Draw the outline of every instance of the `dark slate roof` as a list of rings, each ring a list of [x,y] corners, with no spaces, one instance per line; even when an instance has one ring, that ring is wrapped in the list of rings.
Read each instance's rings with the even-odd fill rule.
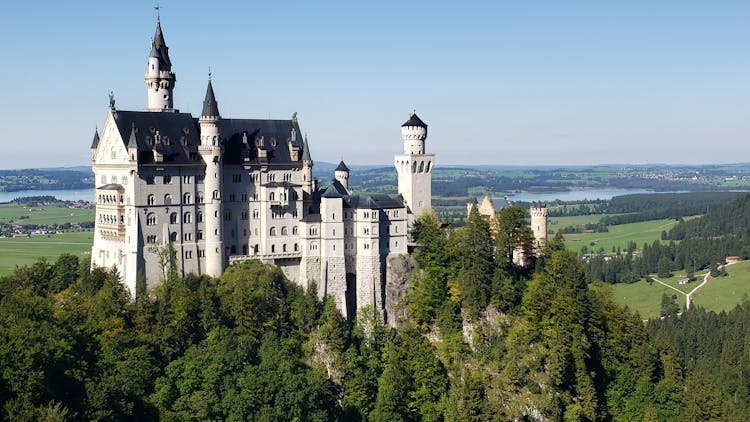
[[[217,117],[220,116],[217,103],[212,86],[211,80],[209,79],[206,93],[205,98],[203,104],[202,116],[213,116]]]
[[[427,128],[427,124],[424,123],[416,114],[417,113],[413,113],[408,121],[403,124],[402,123],[402,127],[411,126],[415,126]]]
[[[348,197],[347,200],[349,207],[354,208],[381,209],[402,208],[404,205],[401,197],[393,197],[383,194],[375,194],[371,195],[353,195]]]
[[[300,134],[299,125],[292,120],[237,119],[222,119],[219,123],[220,130],[223,138],[225,139],[223,160],[225,164],[258,164],[263,163],[274,164],[285,164],[292,163],[290,154],[289,143],[298,148],[302,146],[298,138],[293,141],[291,136],[293,127]],[[267,151],[267,160],[262,163],[258,156],[258,148],[256,144],[256,139],[263,139],[263,148]]]
[[[160,24],[160,21],[157,21],[157,26],[156,31],[152,45],[152,57],[158,57],[160,60],[160,65],[168,67],[171,67],[171,62],[169,58],[168,51]],[[156,53],[158,55],[153,55]]]
[[[332,183],[322,194],[321,197],[324,198],[343,198],[342,194],[337,191],[337,190]]]
[[[91,148],[92,149],[96,149],[100,140],[99,134],[98,133],[98,129],[96,129],[95,132],[92,143]]]
[[[139,164],[155,164],[153,154],[155,147],[163,156],[163,163],[157,164],[203,164],[202,160],[197,153],[197,148],[199,144],[199,130],[196,122],[189,113],[180,113],[125,111],[117,110],[114,114],[114,118],[121,137],[127,146],[132,140],[137,146]],[[156,132],[160,135],[161,143],[156,142]],[[183,146],[183,137],[187,142],[187,146]],[[190,153],[194,153],[194,160],[190,159]],[[135,139],[131,140],[131,134],[135,135]],[[153,145],[149,145],[149,137],[151,140]]]
[[[302,160],[305,161],[312,161],[307,138],[306,136],[303,143]]]
[[[344,171],[348,172],[350,171],[349,169],[342,160],[335,169],[335,171]]]
[[[131,132],[128,142],[127,147],[128,149],[132,148],[136,148],[136,150],[138,146],[137,141],[137,132],[135,126],[136,125],[132,125]]]

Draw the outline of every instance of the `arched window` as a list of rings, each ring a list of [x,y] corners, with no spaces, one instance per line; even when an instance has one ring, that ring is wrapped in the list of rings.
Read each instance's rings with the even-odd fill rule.
[[[258,254],[259,252],[259,245],[255,244],[257,245],[254,245],[253,250],[254,254]]]
[[[170,235],[170,241],[172,242],[176,242],[177,240],[177,232],[171,232]]]
[[[288,230],[286,226],[283,226],[281,229],[281,235],[288,235]]]
[[[412,173],[416,173],[417,169],[417,163],[415,160],[412,164]]]
[[[275,199],[275,193],[273,192],[271,192],[269,196],[269,200],[274,201]]]
[[[197,222],[201,223],[202,221],[203,223],[203,214],[202,212],[198,212],[197,215]]]
[[[287,245],[285,244],[282,245],[282,250],[283,252],[287,252]]]
[[[296,226],[295,225],[292,229],[292,233],[293,235],[297,235],[298,233],[298,227]]]
[[[186,204],[190,204],[191,202],[191,196],[189,193],[185,193],[183,196],[183,203]]]
[[[270,230],[270,236],[276,236],[276,229],[275,227],[271,227]]]
[[[244,244],[243,247],[243,255],[248,255],[249,251],[248,245],[246,244]]]
[[[219,192],[218,190],[214,190],[212,196],[213,199],[219,199]]]
[[[421,161],[419,167],[419,171],[420,173],[424,172],[424,161]]]
[[[183,223],[191,223],[192,221],[192,214],[189,212],[185,212],[183,215]]]
[[[170,224],[176,224],[177,222],[177,213],[174,212],[170,214]]]
[[[275,245],[271,245],[271,252],[274,253],[275,253]]]
[[[148,215],[147,213],[146,222],[148,226],[151,226],[156,225],[157,219],[155,214],[153,213],[149,213]]]
[[[171,205],[172,203],[172,198],[170,194],[166,194],[164,197],[164,204],[167,205]]]
[[[154,205],[155,201],[155,196],[153,194],[149,194],[147,198],[147,205]]]
[[[299,248],[298,244],[296,243],[295,242],[293,249],[294,247],[294,251],[297,252]]]

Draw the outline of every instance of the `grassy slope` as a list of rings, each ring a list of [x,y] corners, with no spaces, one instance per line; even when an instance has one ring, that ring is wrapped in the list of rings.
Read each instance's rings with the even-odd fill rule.
[[[67,232],[58,234],[11,238],[0,238],[0,275],[8,274],[18,265],[26,265],[37,261],[41,256],[53,261],[62,253],[70,253],[82,255],[90,253],[93,240],[93,230]]]
[[[646,319],[659,316],[661,308],[661,298],[664,293],[671,295],[676,295],[676,300],[682,309],[685,304],[685,296],[674,291],[657,283],[649,283],[643,280],[637,282],[628,284],[616,284],[612,286],[613,297],[616,302],[622,305],[626,305],[633,311],[637,311],[643,319]]]
[[[693,303],[706,309],[718,312],[723,311],[730,310],[745,299],[750,296],[750,261],[744,261],[727,267],[728,277],[711,278],[708,283],[692,296]]]
[[[605,252],[611,252],[613,246],[625,249],[629,241],[635,241],[639,248],[645,243],[651,243],[655,240],[659,239],[662,231],[667,231],[678,223],[672,219],[664,219],[662,220],[656,220],[612,226],[608,226],[609,232],[605,233],[593,233],[573,234],[565,235],[566,245],[570,250],[576,251],[580,251],[582,246],[586,245],[590,251],[596,251],[603,247]],[[591,242],[594,242],[595,246],[591,246]]]

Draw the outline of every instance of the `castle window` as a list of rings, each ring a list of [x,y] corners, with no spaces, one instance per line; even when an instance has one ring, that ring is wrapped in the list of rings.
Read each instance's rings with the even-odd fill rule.
[[[190,184],[191,182],[191,176],[183,176],[183,184]]]
[[[226,221],[230,221],[231,219],[231,212],[227,211],[225,212],[224,213],[224,220]]]
[[[243,202],[247,202],[248,200],[248,195],[246,193],[242,193],[244,194],[241,194],[241,201]]]
[[[172,198],[170,194],[166,194],[164,197],[164,204],[167,205],[171,205],[172,203]]]
[[[281,229],[281,235],[288,235],[288,230],[286,226],[283,226]]]
[[[185,259],[192,259],[192,251],[185,251]]]
[[[368,249],[370,248],[370,244],[368,243],[364,243],[364,249]]]
[[[198,257],[202,257],[201,258],[205,257],[205,250],[199,249],[198,252]]]
[[[419,165],[419,172],[422,173],[424,172],[424,161],[421,161]]]
[[[183,146],[187,146],[189,145],[188,140],[185,136],[182,136],[181,138],[181,142]]]
[[[398,217],[399,213],[398,210],[394,210],[393,215],[395,216],[393,217]]]
[[[248,255],[249,251],[249,249],[247,244],[243,244],[243,253],[241,254],[246,255]]]
[[[369,235],[370,231],[369,227],[364,227],[363,230],[363,234],[368,235]]]
[[[148,235],[146,238],[147,243],[151,244],[155,244],[157,239],[156,235]]]
[[[270,230],[270,236],[276,236],[276,229],[275,227],[271,227]]]
[[[253,250],[254,254],[256,254],[256,256],[259,252],[259,245],[255,244],[257,245],[254,245]]]
[[[192,214],[189,212],[185,212],[183,215],[183,223],[191,223],[192,221]]]
[[[292,234],[294,235],[298,235],[298,228],[297,226],[293,226],[292,230]]]
[[[417,169],[417,163],[415,160],[412,164],[412,173],[416,173]]]
[[[199,203],[203,203],[204,201],[204,197],[202,192],[198,192],[197,197],[197,202]]]
[[[269,199],[270,201],[274,201],[275,199],[275,193],[273,192],[272,191],[269,195]]]
[[[153,175],[150,175],[146,176],[146,184],[151,185],[153,185],[155,182],[154,177]]]
[[[197,215],[197,222],[202,223],[203,221],[203,214],[202,212],[198,212]]]
[[[232,182],[235,183],[240,183],[241,181],[242,175],[240,174],[233,174],[232,177]]]
[[[156,225],[157,219],[155,214],[153,213],[149,213],[150,214],[147,214],[146,223],[149,227],[150,226]]]
[[[274,253],[275,253],[275,245],[271,245],[271,252]]]
[[[246,211],[242,211],[241,214],[241,219],[243,220],[247,220],[248,218],[248,212]]]
[[[171,177],[170,175],[167,175],[163,176],[163,184],[171,184]]]
[[[213,199],[219,199],[219,192],[218,190],[214,190],[212,196]]]
[[[185,241],[192,241],[192,233],[184,233],[184,235],[183,237]]]
[[[284,244],[282,246],[282,252],[287,252],[287,246],[288,245]]]
[[[170,235],[170,241],[172,242],[176,242],[177,240],[177,232],[171,232]]]
[[[185,193],[183,196],[183,203],[186,204],[190,204],[191,202],[191,196],[189,193]]]
[[[147,197],[147,205],[154,205],[155,200],[155,196],[153,194],[149,194]]]
[[[431,165],[432,163],[433,162],[429,161],[428,160],[426,168],[426,172],[429,173],[431,169]]]
[[[258,193],[253,193],[253,200],[256,201],[258,200]]]
[[[176,224],[177,222],[177,213],[174,213],[174,212],[170,214],[170,224]]]
[[[203,240],[203,231],[200,231],[200,229],[197,233],[197,240]]]
[[[299,248],[298,244],[296,242],[293,247],[294,251],[297,252]]]
[[[253,212],[253,219],[258,219],[259,217],[259,213],[258,209],[254,209]]]

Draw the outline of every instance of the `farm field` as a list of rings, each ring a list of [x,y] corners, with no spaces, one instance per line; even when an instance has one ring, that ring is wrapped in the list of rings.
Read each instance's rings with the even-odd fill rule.
[[[93,222],[95,217],[94,209],[75,209],[60,205],[46,205],[38,207],[28,207],[24,205],[16,204],[0,204],[0,224],[8,224],[12,223],[23,224],[57,224],[72,223]]]
[[[621,283],[612,285],[613,299],[619,304],[628,306],[631,311],[638,312],[643,319],[659,317],[661,309],[661,298],[664,293],[670,296],[675,295],[676,302],[682,310],[685,305],[685,295],[680,294],[671,289],[657,283],[648,283],[643,279],[634,283]],[[691,283],[693,287],[697,284]]]
[[[726,267],[728,276],[710,279],[708,283],[696,292],[692,297],[693,304],[700,306],[708,310],[718,312],[730,310],[745,299],[750,299],[750,261],[745,261],[737,264]]]
[[[30,237],[0,238],[0,276],[8,274],[18,265],[27,265],[37,261],[41,256],[53,262],[61,253],[72,253],[80,256],[90,254],[94,230],[72,231],[58,234],[42,235],[35,235]]]
[[[548,229],[554,232],[565,227],[596,223],[600,221],[603,217],[608,216],[621,215],[623,214],[591,214],[589,215],[570,216],[554,217],[548,217]]]
[[[582,246],[586,245],[589,251],[595,252],[602,249],[606,252],[611,252],[612,248],[618,248],[625,249],[629,241],[635,241],[639,248],[645,243],[651,243],[655,240],[660,239],[661,232],[669,230],[679,222],[673,219],[663,219],[611,226],[608,226],[609,231],[605,233],[577,233],[564,235],[567,248],[573,251],[580,251]]]
[[[662,278],[657,276],[653,276],[663,282],[685,293],[688,293],[696,287],[703,282],[704,275],[706,274],[707,270],[700,270],[695,273],[694,281],[692,281],[687,284],[681,285],[677,283],[686,277],[686,270],[680,270],[678,271],[673,271],[673,276],[669,278]]]

